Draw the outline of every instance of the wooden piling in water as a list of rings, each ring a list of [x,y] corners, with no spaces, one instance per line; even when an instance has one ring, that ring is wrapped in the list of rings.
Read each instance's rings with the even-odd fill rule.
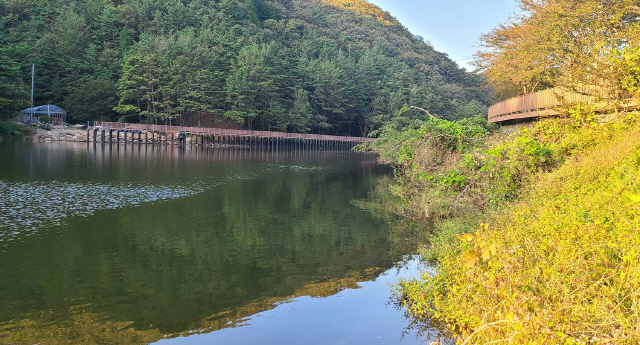
[[[214,128],[196,128],[141,124],[127,124],[103,122],[87,129],[87,141],[97,143],[99,131],[101,135],[99,140],[103,143],[108,142],[113,143],[113,131],[116,130],[116,145],[120,144],[120,131],[122,131],[125,145],[129,143],[128,133],[131,132],[131,144],[136,141],[135,133],[138,133],[137,144],[166,145],[186,145],[188,139],[191,147],[244,147],[258,149],[262,151],[275,152],[286,150],[301,150],[322,151],[351,150],[357,143],[369,142],[373,140],[368,138],[345,137],[311,134],[287,133],[263,131],[233,130]],[[145,135],[144,142],[142,136],[143,130]],[[107,130],[109,135],[107,140]]]

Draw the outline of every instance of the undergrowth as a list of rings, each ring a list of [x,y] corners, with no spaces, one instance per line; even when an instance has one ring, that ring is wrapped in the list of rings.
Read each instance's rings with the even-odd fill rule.
[[[0,141],[7,139],[18,139],[25,136],[31,135],[31,129],[26,126],[14,123],[8,120],[0,120]]]
[[[461,343],[637,343],[640,339],[639,300],[640,286],[640,130],[638,113],[620,114],[609,121],[599,123],[587,110],[576,107],[568,118],[542,120],[511,135],[489,134],[493,129],[479,124],[455,124],[443,129],[439,120],[420,124],[405,132],[389,127],[382,134],[383,139],[372,145],[382,158],[396,165],[396,182],[392,190],[397,199],[396,212],[416,220],[435,219],[436,229],[424,254],[425,258],[437,261],[437,271],[425,273],[420,280],[402,281],[397,288],[398,297],[416,323],[437,324]]]

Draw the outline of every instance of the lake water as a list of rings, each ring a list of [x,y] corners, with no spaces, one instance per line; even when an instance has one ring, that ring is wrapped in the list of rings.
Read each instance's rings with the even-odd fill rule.
[[[131,343],[196,344],[419,344],[400,311],[390,304],[391,286],[400,277],[418,276],[419,263],[405,256],[404,248],[393,241],[387,221],[365,207],[389,177],[390,169],[376,164],[376,157],[348,152],[221,149],[90,145],[75,143],[0,143],[0,344],[127,344]]]

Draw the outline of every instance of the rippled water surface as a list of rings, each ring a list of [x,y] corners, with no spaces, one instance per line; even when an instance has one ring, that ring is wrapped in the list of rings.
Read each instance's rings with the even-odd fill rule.
[[[402,247],[395,243],[385,218],[364,207],[387,178],[390,170],[375,163],[375,157],[345,152],[314,151],[276,152],[266,150],[173,148],[169,147],[109,146],[61,143],[2,143],[0,151],[0,343],[111,344],[143,343],[218,344],[418,344],[411,331],[403,337],[407,323],[400,311],[389,305],[390,287],[401,276],[415,276],[418,263],[403,257]]]

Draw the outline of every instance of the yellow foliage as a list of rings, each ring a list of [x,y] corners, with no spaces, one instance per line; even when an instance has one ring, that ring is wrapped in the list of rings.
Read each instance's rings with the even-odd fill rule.
[[[369,16],[387,25],[399,25],[398,21],[387,12],[382,10],[377,6],[370,3],[364,0],[319,0],[323,3],[336,7],[350,10],[357,13],[364,15]]]
[[[640,340],[640,165],[637,158],[640,151],[640,127],[635,120],[637,113],[616,123],[583,127],[577,126],[558,141],[556,145],[568,147],[572,153],[556,171],[540,172],[526,185],[517,200],[486,216],[490,221],[474,234],[457,235],[459,251],[446,252],[440,259],[437,275],[425,274],[422,280],[406,281],[401,283],[404,302],[412,315],[437,320],[456,336],[460,344],[483,344],[491,341],[515,344],[637,344]],[[576,138],[588,140],[589,144],[576,151],[566,144]],[[555,119],[534,128],[534,132],[553,129]],[[600,130],[600,136],[593,136],[593,130]]]

